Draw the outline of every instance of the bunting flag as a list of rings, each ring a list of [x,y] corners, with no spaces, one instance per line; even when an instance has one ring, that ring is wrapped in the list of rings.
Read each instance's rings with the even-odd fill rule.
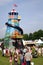
[[[14,3],[14,7],[17,7],[16,3],[15,5]]]

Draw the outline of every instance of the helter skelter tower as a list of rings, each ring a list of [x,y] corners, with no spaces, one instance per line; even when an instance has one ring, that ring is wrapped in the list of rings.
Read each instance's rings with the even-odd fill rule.
[[[5,47],[9,47],[9,42],[13,39],[15,42],[12,44],[15,45],[18,49],[20,46],[20,49],[23,45],[22,42],[23,34],[23,30],[19,27],[20,17],[18,14],[18,11],[17,13],[15,9],[12,9],[12,11],[8,13],[9,19],[8,17],[8,22],[5,23],[7,26],[6,32],[4,40],[4,45]]]

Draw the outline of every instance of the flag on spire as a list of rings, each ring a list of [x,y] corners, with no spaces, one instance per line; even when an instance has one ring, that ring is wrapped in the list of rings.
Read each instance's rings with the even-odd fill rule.
[[[14,3],[14,7],[17,7],[16,3],[15,5]]]

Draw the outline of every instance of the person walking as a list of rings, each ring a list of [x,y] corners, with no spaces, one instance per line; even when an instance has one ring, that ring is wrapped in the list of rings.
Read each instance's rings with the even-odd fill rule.
[[[27,52],[25,54],[26,65],[31,65],[32,56],[31,53],[30,53],[28,48],[27,47]]]

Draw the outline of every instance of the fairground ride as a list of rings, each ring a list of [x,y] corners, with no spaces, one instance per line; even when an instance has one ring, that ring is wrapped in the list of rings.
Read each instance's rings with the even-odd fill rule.
[[[9,43],[12,39],[16,42],[12,42],[13,45],[18,48],[22,48],[23,46],[22,40],[23,36],[23,31],[21,27],[19,27],[19,23],[21,19],[22,18],[18,15],[18,11],[17,13],[15,9],[11,9],[13,10],[7,14],[9,14],[8,17],[8,22],[5,23],[7,27],[5,36],[4,41],[4,46],[8,48],[9,47]]]

